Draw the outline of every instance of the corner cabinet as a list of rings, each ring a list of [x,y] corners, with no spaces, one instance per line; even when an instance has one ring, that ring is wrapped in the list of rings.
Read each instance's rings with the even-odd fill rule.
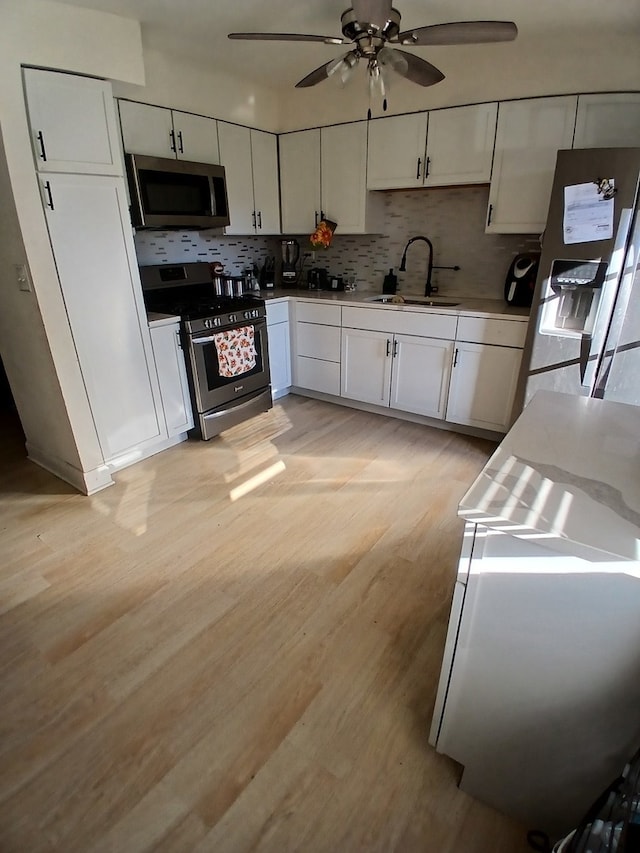
[[[504,433],[510,425],[513,405],[527,326],[527,322],[491,319],[461,315],[458,324],[446,416],[446,421]]]
[[[277,140],[276,135],[224,122],[219,122],[220,162],[225,167],[231,224],[224,229],[227,234],[249,235],[254,234],[267,235],[280,233],[279,189]]]
[[[35,164],[38,171],[117,175],[122,175],[122,167],[116,120],[113,108],[113,97],[110,84],[101,80],[29,68],[25,68],[23,72]]]
[[[640,93],[623,93],[622,94],[588,95],[579,95],[578,102],[573,148],[614,147],[640,147]]]
[[[152,105],[124,100],[119,100],[119,110],[124,149],[128,153],[134,153],[152,156],[216,164],[220,163],[218,140],[217,121],[211,118]]]
[[[282,182],[283,233],[311,233],[322,216],[337,222],[337,234],[360,234],[381,232],[383,199],[367,192],[366,180],[367,166],[367,122],[355,122],[313,130],[280,135],[280,150]]]
[[[486,233],[515,233],[534,234],[541,233],[545,227],[558,149],[571,149],[577,108],[577,95],[506,102],[499,105],[495,147],[486,228]]]

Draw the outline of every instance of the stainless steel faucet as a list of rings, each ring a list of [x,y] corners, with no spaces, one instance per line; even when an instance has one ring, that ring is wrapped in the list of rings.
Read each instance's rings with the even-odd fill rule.
[[[434,290],[431,283],[433,269],[451,269],[456,271],[460,269],[459,265],[452,266],[434,267],[433,262],[433,246],[431,241],[427,238],[420,235],[410,239],[405,246],[400,264],[399,271],[406,272],[406,261],[407,251],[410,245],[417,241],[424,241],[428,246],[429,252],[427,272],[427,276],[424,293],[425,297],[429,297],[433,294]]]

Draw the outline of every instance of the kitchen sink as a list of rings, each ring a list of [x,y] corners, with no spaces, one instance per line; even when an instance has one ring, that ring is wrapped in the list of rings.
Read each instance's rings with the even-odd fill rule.
[[[393,303],[393,295],[381,295],[379,296],[369,297],[364,300],[367,302],[371,302],[406,305],[429,307],[456,307],[461,303],[437,298],[402,298],[401,302]]]

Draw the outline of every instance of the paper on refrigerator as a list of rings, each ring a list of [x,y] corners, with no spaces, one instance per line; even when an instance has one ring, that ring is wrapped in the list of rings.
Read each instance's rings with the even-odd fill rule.
[[[596,181],[582,184],[566,186],[564,192],[563,238],[565,244],[571,244],[611,239],[613,234],[614,200],[602,194]],[[608,183],[613,189],[614,183],[612,178]]]

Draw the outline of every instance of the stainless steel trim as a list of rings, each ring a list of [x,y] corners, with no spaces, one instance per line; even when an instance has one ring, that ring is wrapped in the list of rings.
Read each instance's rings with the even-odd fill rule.
[[[199,432],[203,440],[208,440],[223,431],[245,420],[249,417],[270,410],[273,404],[270,385],[239,401],[220,408],[198,415]]]
[[[215,335],[210,336],[200,337],[192,336],[190,340],[194,344],[199,344],[210,343],[215,340]]]

